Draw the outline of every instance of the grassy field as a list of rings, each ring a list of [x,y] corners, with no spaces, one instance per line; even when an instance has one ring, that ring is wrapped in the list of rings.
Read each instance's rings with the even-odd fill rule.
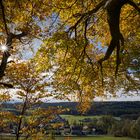
[[[63,138],[56,138],[56,140],[135,140],[137,139],[125,138],[117,138],[113,137],[101,136],[96,136],[94,137],[77,137]]]
[[[64,118],[70,122],[68,123],[72,124],[74,121],[79,122],[79,120],[81,120],[87,118],[92,118],[90,119],[94,118],[98,118],[102,116],[87,116],[73,115],[61,115],[62,118]]]
[[[116,137],[102,136],[93,136],[95,137],[91,136],[93,137],[56,137],[56,139],[54,140],[136,140],[136,139],[121,137]],[[7,137],[4,138],[0,137],[0,140],[14,140],[14,138],[7,138],[9,137],[5,138]]]

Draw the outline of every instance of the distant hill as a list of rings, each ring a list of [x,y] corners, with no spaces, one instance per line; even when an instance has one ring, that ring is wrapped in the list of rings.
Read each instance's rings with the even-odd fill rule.
[[[93,102],[93,103],[90,110],[88,111],[86,115],[109,115],[125,117],[136,117],[140,116],[140,101],[135,102],[137,101],[131,102],[133,101],[122,102],[123,101],[119,102]],[[65,112],[65,114],[78,115],[79,113],[76,107],[79,104],[76,102],[59,102],[55,103],[44,103],[40,106],[43,108],[47,108],[51,106],[52,107],[56,107],[60,106],[64,108],[69,108],[70,110],[69,112]],[[11,110],[11,109],[15,110],[16,105],[21,104],[19,103],[6,103],[2,105],[4,106],[3,107]]]
[[[93,102],[91,109],[87,112],[87,115],[108,115],[119,116],[129,114],[139,114],[140,112],[140,102],[136,101],[138,102],[132,102],[129,101],[125,102]],[[78,106],[78,103],[74,102],[61,102],[59,103],[48,103],[42,104],[43,109],[44,108],[47,108],[49,106],[61,106],[65,108],[69,108],[71,110],[68,112],[65,113],[67,114],[79,114],[79,112],[77,110],[76,106]]]

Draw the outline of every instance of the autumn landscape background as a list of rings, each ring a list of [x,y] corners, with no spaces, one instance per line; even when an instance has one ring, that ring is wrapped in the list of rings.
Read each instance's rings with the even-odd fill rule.
[[[127,140],[140,139],[140,46],[140,0],[27,0],[0,0],[0,140],[93,140]]]

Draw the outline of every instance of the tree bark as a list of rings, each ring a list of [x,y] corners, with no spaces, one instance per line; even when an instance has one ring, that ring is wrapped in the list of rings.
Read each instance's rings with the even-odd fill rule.
[[[27,33],[23,32],[21,33],[16,35],[12,33],[10,33],[8,34],[6,44],[8,48],[8,50],[3,53],[3,56],[0,67],[0,80],[5,74],[4,73],[7,65],[7,61],[10,55],[10,53],[9,52],[12,47],[13,39],[19,39],[19,40],[23,37],[27,35]]]
[[[108,23],[110,31],[111,36],[112,38],[109,45],[104,57],[102,58],[98,61],[101,66],[102,64],[102,62],[108,59],[109,59],[113,52],[115,48],[117,48],[116,59],[116,68],[115,75],[117,74],[119,65],[121,63],[120,56],[120,47],[124,45],[124,39],[122,33],[121,35],[119,24],[120,26],[120,16],[122,7],[126,4],[130,4],[132,6],[139,12],[140,12],[140,9],[133,1],[129,0],[110,0],[110,1],[108,0],[105,5],[105,7],[107,11],[108,19]]]
[[[0,0],[0,5],[1,11],[0,11],[2,15],[3,22],[6,34],[7,34],[7,39],[6,44],[8,48],[8,50],[3,53],[3,57],[0,65],[0,78],[1,80],[4,75],[5,70],[7,65],[7,61],[10,55],[10,54],[9,52],[12,47],[11,48],[13,41],[13,39],[17,39],[22,40],[20,39],[28,34],[24,32],[23,32],[19,34],[17,34],[9,33],[9,31],[7,25],[6,17],[5,12],[5,8],[3,2],[3,0]]]
[[[20,132],[22,123],[22,118],[25,113],[27,104],[27,98],[26,98],[24,103],[23,106],[22,110],[20,116],[21,114],[21,119],[20,117],[19,121],[16,134],[16,140],[19,140],[20,136]]]

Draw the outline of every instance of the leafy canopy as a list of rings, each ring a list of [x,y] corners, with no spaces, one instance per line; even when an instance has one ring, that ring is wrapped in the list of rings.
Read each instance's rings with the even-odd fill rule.
[[[139,27],[139,15],[140,11],[139,4],[139,0],[88,0],[52,0],[54,1],[46,0],[32,0],[28,1],[4,0],[6,1],[1,0],[0,23],[0,40],[4,42],[6,39],[6,45],[9,47],[8,52],[1,52],[1,58],[2,60],[0,68],[0,77],[3,79],[9,56],[13,53],[17,58],[17,54],[23,49],[21,44],[26,42],[26,46],[32,46],[33,41],[36,39],[41,39],[42,44],[35,56],[33,60],[37,63],[36,67],[39,72],[52,72],[52,76],[50,77],[52,88],[53,86],[52,92],[60,94],[59,98],[62,98],[70,94],[74,95],[76,100],[78,99],[83,105],[89,106],[91,101],[97,96],[104,96],[108,92],[115,96],[117,90],[122,89],[126,92],[139,90],[139,68],[140,64],[139,57],[139,44],[140,40]]]

